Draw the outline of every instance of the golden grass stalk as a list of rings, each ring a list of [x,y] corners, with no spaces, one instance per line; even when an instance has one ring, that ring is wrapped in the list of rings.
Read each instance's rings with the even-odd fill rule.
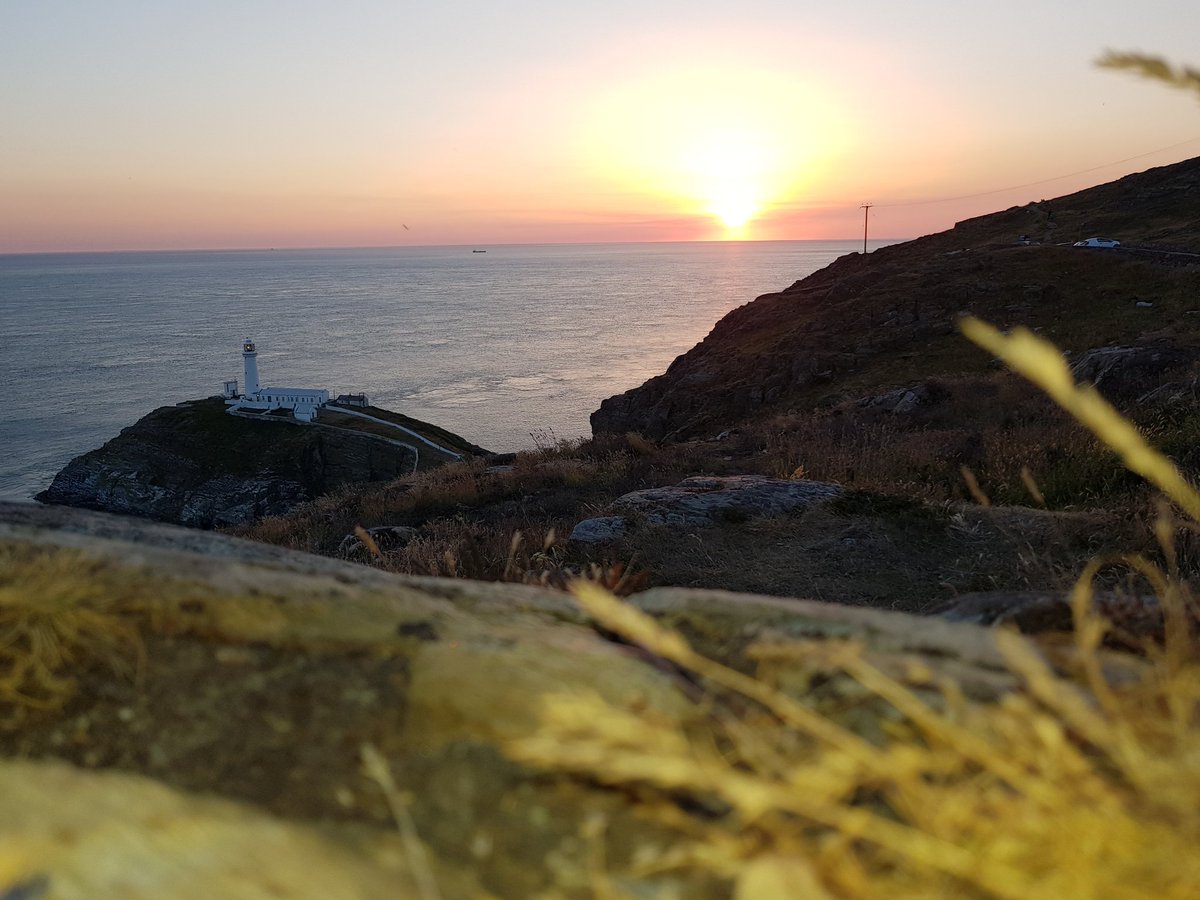
[[[654,619],[629,604],[623,603],[603,588],[591,582],[581,581],[572,585],[571,591],[583,609],[604,626],[645,649],[698,674],[718,685],[760,703],[784,721],[794,725],[833,745],[862,763],[870,765],[876,762],[875,751],[867,742],[780,693],[771,690],[760,681],[712,661],[694,652],[681,635],[659,625]]]
[[[960,467],[960,473],[967,488],[973,499],[982,507],[990,507],[991,503],[990,499],[982,489],[973,471],[966,464]]]
[[[1173,66],[1161,58],[1140,53],[1130,52],[1107,51],[1096,63],[1102,68],[1133,72],[1138,75],[1178,89],[1188,90],[1200,95],[1200,71],[1186,66]]]
[[[365,743],[359,748],[363,771],[379,788],[387,802],[402,839],[405,855],[420,900],[441,900],[441,895],[426,852],[409,809],[411,798],[397,786],[387,761],[374,745]]]
[[[646,814],[680,833],[681,846],[664,852],[651,871],[677,866],[709,871],[734,882],[735,897],[751,897],[764,885],[785,885],[790,894],[850,898],[992,897],[1033,900],[1069,897],[1183,898],[1200,895],[1200,856],[1191,849],[1200,837],[1200,665],[1194,660],[1169,668],[1152,659],[1141,663],[1143,676],[1108,684],[1096,630],[1086,628],[1076,647],[1083,672],[1078,680],[1055,672],[1030,640],[997,631],[998,648],[1026,689],[997,703],[971,702],[951,683],[944,685],[940,702],[930,690],[931,671],[913,669],[917,689],[885,674],[853,642],[772,644],[770,655],[823,675],[851,678],[892,711],[883,741],[875,745],[758,679],[730,670],[693,652],[682,636],[588,583],[573,588],[582,606],[603,626],[699,676],[716,692],[699,711],[706,729],[609,704],[597,695],[548,697],[539,734],[511,743],[509,753],[528,764],[584,774],[602,783],[639,791]],[[1082,623],[1091,622],[1090,591],[1081,588],[1075,604]],[[733,691],[762,707],[722,702],[720,691]]]
[[[1033,500],[1039,505],[1043,507],[1047,506],[1046,500],[1039,487],[1030,469],[1027,465],[1023,465],[1020,470],[1020,477],[1023,483]]]

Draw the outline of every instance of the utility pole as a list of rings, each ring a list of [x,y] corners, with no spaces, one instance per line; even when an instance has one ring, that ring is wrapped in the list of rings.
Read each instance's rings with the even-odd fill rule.
[[[869,210],[874,204],[867,203],[860,206],[864,211],[864,237],[863,250],[864,256],[867,252],[867,243],[868,221]]]

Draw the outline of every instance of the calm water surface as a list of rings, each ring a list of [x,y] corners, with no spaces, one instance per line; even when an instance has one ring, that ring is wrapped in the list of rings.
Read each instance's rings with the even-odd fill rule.
[[[98,446],[156,407],[220,392],[222,380],[241,377],[240,341],[248,335],[257,341],[263,384],[368,393],[374,403],[438,424],[494,451],[521,449],[544,437],[570,438],[589,433],[588,416],[604,398],[643,383],[704,337],[723,314],[763,293],[779,290],[859,246],[854,242],[729,242],[713,243],[498,246],[480,254],[462,247],[343,250],[21,255],[0,256],[0,375],[8,398],[0,417],[0,498],[29,498],[73,456]]]

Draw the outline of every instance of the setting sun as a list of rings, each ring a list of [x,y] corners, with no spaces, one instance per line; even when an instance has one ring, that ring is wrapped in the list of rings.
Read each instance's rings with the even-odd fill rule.
[[[711,206],[712,213],[729,229],[739,229],[745,226],[758,211],[758,205],[748,196],[731,193],[717,199]]]
[[[849,137],[849,129],[828,110],[832,95],[820,97],[795,81],[764,70],[682,65],[649,73],[632,73],[628,80],[611,86],[586,109],[585,152],[601,175],[648,207],[655,207],[672,216],[696,220],[698,234],[729,239],[754,238],[756,223],[771,206],[789,200],[824,170],[826,157]],[[795,114],[781,117],[777,110],[786,107]]]
[[[760,211],[773,168],[768,138],[745,129],[740,131],[724,130],[700,136],[679,164],[690,183],[686,192],[705,206],[705,212],[715,216],[729,230],[741,229]]]

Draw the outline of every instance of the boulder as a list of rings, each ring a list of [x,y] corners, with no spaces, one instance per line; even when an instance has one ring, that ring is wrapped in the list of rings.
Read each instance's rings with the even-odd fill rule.
[[[68,508],[0,503],[0,596],[37,604],[30,614],[62,595],[87,617],[88,632],[66,651],[83,677],[66,670],[27,685],[56,701],[45,711],[28,707],[0,685],[0,757],[63,761],[77,767],[136,773],[177,791],[215,795],[292,822],[342,822],[389,840],[399,829],[391,802],[362,766],[363,745],[377,748],[438,871],[470,872],[479,890],[445,892],[444,897],[533,897],[557,884],[561,896],[588,896],[587,848],[578,835],[589,810],[611,820],[610,860],[621,867],[660,829],[638,822],[626,800],[564,778],[551,779],[507,759],[506,743],[537,731],[545,698],[563,692],[584,694],[670,721],[686,721],[697,713],[676,676],[587,626],[566,594],[518,586],[395,576],[375,569],[189,529]],[[29,839],[54,826],[53,803],[40,804],[13,830]],[[72,896],[120,896],[120,861],[140,856],[114,858],[107,889]],[[48,873],[52,884],[68,876],[55,859],[28,871]],[[129,825],[150,833],[156,827],[151,813]],[[379,896],[350,886],[329,896]],[[0,898],[10,888],[0,858]],[[419,896],[398,881],[395,896]],[[345,866],[341,878],[360,878],[354,866]],[[12,658],[0,652],[0,675]],[[64,785],[59,800],[74,799]]]
[[[648,524],[657,525],[711,526],[723,522],[735,522],[796,512],[841,496],[843,489],[837,485],[805,480],[778,480],[755,475],[718,476],[699,476],[687,478],[677,485],[631,492],[619,497],[613,504],[613,510],[642,516]]]
[[[931,398],[930,388],[924,384],[919,384],[912,387],[901,388],[883,394],[865,398],[859,401],[857,405],[861,408],[876,410],[899,415],[913,412],[917,407],[929,403]]]
[[[944,620],[988,626],[1011,625],[1026,634],[1073,631],[1073,616],[1068,595],[1061,592],[1018,591],[989,591],[962,595],[937,612]],[[1118,641],[1162,639],[1163,634],[1162,608],[1154,595],[1129,595],[1099,590],[1092,598],[1093,609],[1119,629]]]
[[[1080,355],[1071,368],[1076,378],[1093,384],[1107,396],[1116,399],[1133,398],[1153,390],[1161,385],[1165,374],[1191,363],[1196,358],[1195,350],[1166,341],[1159,340],[1136,345],[1103,347],[1090,350]]]
[[[0,761],[0,847],[0,895],[8,900],[48,898],[122,898],[126,900],[206,900],[217,897],[283,897],[306,900],[353,896],[367,900],[394,898],[401,892],[415,897],[412,873],[398,837],[372,846],[344,827],[319,830],[309,824],[287,822],[245,804],[177,791],[148,778],[122,773],[89,771],[60,762]]]
[[[601,516],[583,520],[575,526],[569,536],[569,540],[584,543],[599,543],[618,539],[625,534],[626,522],[625,518],[621,516]]]
[[[1166,408],[1175,407],[1183,407],[1189,409],[1194,409],[1200,401],[1200,382],[1193,379],[1185,382],[1168,382],[1148,391],[1137,398],[1137,406],[1154,406]]]

